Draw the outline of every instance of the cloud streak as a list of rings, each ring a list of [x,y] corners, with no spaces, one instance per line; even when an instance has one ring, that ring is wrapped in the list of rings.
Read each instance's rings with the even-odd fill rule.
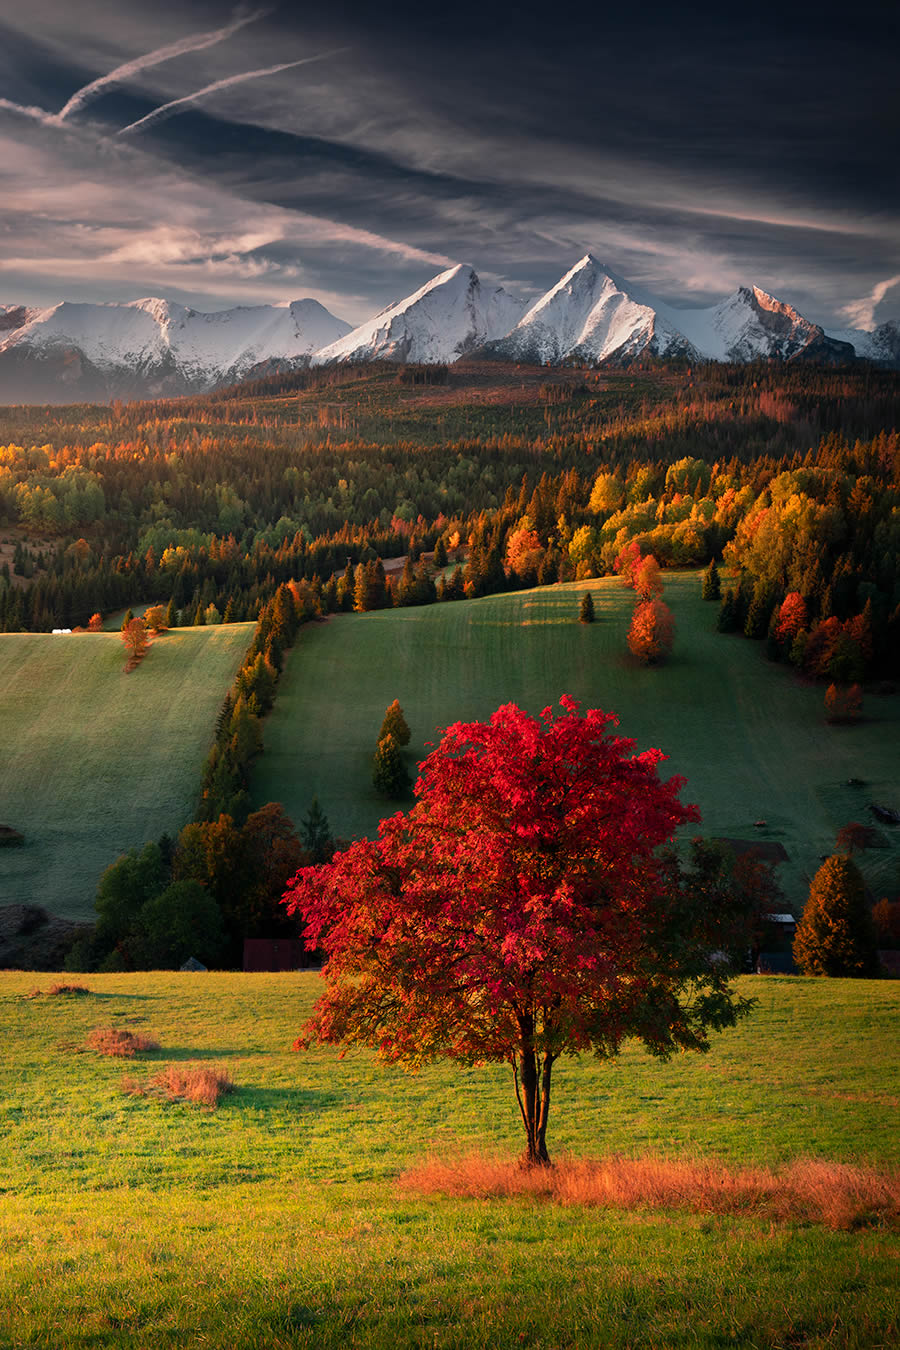
[[[848,303],[842,307],[841,312],[848,320],[853,327],[869,330],[873,329],[875,325],[875,310],[885,297],[889,290],[900,284],[900,273],[880,282],[875,285],[869,295]]]
[[[208,95],[244,82],[257,79],[300,66],[323,60],[348,49],[337,48],[319,54],[289,62],[241,73],[218,80],[196,91],[163,104],[141,118],[119,130],[116,135],[122,136],[142,128],[147,128],[170,116],[175,115],[178,109]]]
[[[140,72],[180,56],[208,48],[228,39],[243,28],[265,16],[268,11],[262,9],[248,12],[240,8],[230,23],[214,30],[179,40],[118,66],[111,72],[92,81],[75,92],[59,112],[50,119],[55,123],[61,123],[88,103],[100,96],[109,86],[124,82]]]

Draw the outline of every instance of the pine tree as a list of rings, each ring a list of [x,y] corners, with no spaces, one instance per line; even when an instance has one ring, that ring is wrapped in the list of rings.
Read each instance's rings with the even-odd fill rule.
[[[702,595],[703,600],[716,601],[721,598],[721,581],[714,557],[703,574]]]
[[[793,944],[794,959],[801,972],[808,975],[870,977],[878,974],[878,963],[875,931],[866,901],[862,876],[852,858],[834,854],[822,864],[812,881],[808,898]]]
[[[411,780],[404,764],[397,744],[392,735],[389,734],[378,742],[373,764],[373,783],[377,791],[389,799],[400,799],[408,794],[411,784]]]
[[[595,609],[593,599],[590,591],[586,591],[582,597],[579,608],[579,621],[584,624],[594,623],[595,618]]]
[[[387,708],[378,737],[379,743],[385,736],[392,735],[397,745],[402,747],[408,745],[412,736],[398,699],[395,699]]]
[[[334,842],[329,823],[319,803],[318,797],[314,795],[307,814],[300,826],[300,837],[312,863],[316,865],[330,861],[334,852]]]
[[[734,592],[730,587],[725,593],[722,599],[717,620],[717,628],[719,632],[726,633],[734,632],[737,627],[737,618]]]
[[[447,566],[447,553],[445,544],[442,536],[439,536],[435,546],[434,555],[434,566],[437,568],[443,568]]]

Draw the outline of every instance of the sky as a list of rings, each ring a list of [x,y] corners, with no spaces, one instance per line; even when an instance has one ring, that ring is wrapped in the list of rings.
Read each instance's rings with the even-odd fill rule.
[[[709,305],[743,284],[757,284],[828,328],[867,327],[900,315],[900,11],[894,0],[768,4],[543,4],[460,1],[452,7],[410,3],[174,0],[0,0],[0,304],[128,300],[155,294],[203,309],[313,297],[349,323],[358,323],[459,261],[526,300],[536,298],[587,252],[669,302]]]

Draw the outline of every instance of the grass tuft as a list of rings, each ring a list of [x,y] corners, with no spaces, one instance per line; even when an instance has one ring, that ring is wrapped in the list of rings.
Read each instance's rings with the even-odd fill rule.
[[[89,1048],[102,1055],[121,1058],[133,1058],[136,1054],[160,1049],[159,1042],[148,1036],[122,1029],[110,1027],[96,1029],[89,1034],[87,1041]]]
[[[46,990],[35,987],[28,991],[24,998],[31,999],[59,996],[70,997],[80,997],[92,995],[93,991],[85,986],[76,984],[56,983]]]
[[[172,1102],[180,1101],[198,1104],[213,1109],[217,1107],[221,1097],[234,1091],[234,1083],[228,1073],[201,1066],[189,1066],[185,1067],[170,1065],[143,1083],[126,1076],[121,1083],[122,1091],[131,1096],[157,1097]]]
[[[552,1167],[534,1168],[476,1153],[451,1161],[435,1158],[426,1160],[400,1175],[400,1188],[458,1198],[500,1198],[527,1197],[561,1205],[629,1209],[685,1209],[698,1213],[725,1215],[747,1214],[783,1222],[820,1223],[832,1229],[848,1230],[871,1225],[900,1226],[900,1171],[879,1171],[870,1167],[812,1159],[798,1161],[778,1170],[761,1166],[732,1168],[715,1161],[612,1157],[600,1160],[565,1158]]]

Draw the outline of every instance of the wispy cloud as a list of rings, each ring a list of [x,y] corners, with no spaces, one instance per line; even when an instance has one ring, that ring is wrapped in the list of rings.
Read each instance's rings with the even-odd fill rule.
[[[248,11],[242,8],[237,10],[231,22],[217,29],[184,38],[120,65],[106,75],[99,77],[76,91],[52,120],[60,124],[89,102],[101,95],[109,86],[124,82],[140,72],[182,55],[208,48],[228,39],[243,28],[265,16],[268,11],[263,9]]]
[[[102,95],[107,88],[126,81],[143,70],[152,68],[176,57],[205,49],[224,41],[246,26],[266,16],[271,11],[264,9],[248,11],[242,7],[236,11],[232,22],[217,29],[184,38],[120,65],[106,75],[101,76],[78,89],[56,114],[38,106],[19,103],[0,96],[0,108],[28,118],[48,127],[60,126],[85,105]],[[198,97],[216,86],[211,86],[190,98]],[[158,114],[149,114],[151,120]],[[174,107],[168,103],[165,108]]]
[[[176,113],[179,108],[192,103],[205,96],[244,82],[272,75],[289,69],[323,60],[348,49],[346,48],[335,49],[297,60],[233,75],[216,81],[192,93],[167,102],[136,121],[121,129],[117,134],[121,136],[152,125]]]
[[[0,96],[0,108],[31,119],[45,126],[55,126],[59,124],[57,115],[53,114],[42,108],[32,105],[21,104]]]
[[[854,327],[870,330],[875,326],[875,310],[889,291],[900,284],[900,273],[876,284],[868,295],[844,305],[840,311]]]

